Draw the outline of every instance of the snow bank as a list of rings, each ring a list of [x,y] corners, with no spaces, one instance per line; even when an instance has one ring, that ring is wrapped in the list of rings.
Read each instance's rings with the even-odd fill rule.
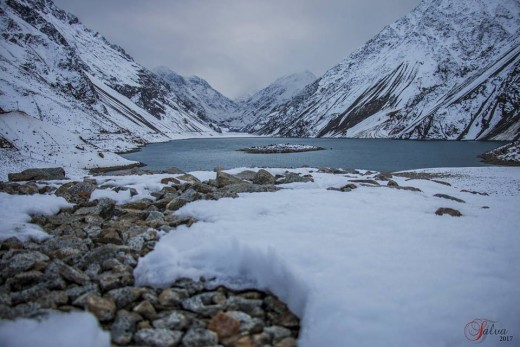
[[[29,319],[22,319],[14,321],[0,321],[0,345],[12,347],[26,347],[30,346],[49,347],[66,347],[70,346],[81,347],[106,347],[110,346],[110,336],[108,332],[102,331],[93,315],[85,312],[76,312],[67,314],[50,313],[45,319],[40,321]]]
[[[53,195],[9,195],[0,191],[0,241],[11,237],[15,237],[23,241],[31,239],[42,240],[50,236],[42,231],[40,227],[34,224],[28,223],[31,219],[31,215],[39,214],[48,215],[52,215],[57,213],[62,208],[73,206],[61,197],[57,197]]]
[[[241,198],[212,201],[197,201],[182,208],[177,214],[194,217],[200,221],[190,228],[181,227],[163,237],[152,252],[140,260],[134,274],[139,285],[166,286],[180,277],[213,278],[213,282],[239,288],[252,286],[270,290],[281,297],[302,320],[299,346],[465,346],[469,343],[464,335],[464,326],[476,317],[495,321],[514,335],[520,325],[520,281],[515,274],[520,273],[520,236],[518,232],[520,196],[517,183],[520,179],[520,171],[516,168],[488,168],[485,175],[481,169],[457,169],[464,178],[445,178],[451,182],[471,182],[472,190],[485,191],[494,184],[493,173],[505,179],[499,183],[512,193],[506,196],[499,194],[485,196],[462,192],[457,188],[425,180],[408,181],[404,178],[394,177],[400,185],[419,187],[422,193],[381,187],[359,187],[349,192],[327,191],[326,185],[339,187],[347,181],[347,177],[313,173],[316,182],[286,185],[287,189],[273,193],[242,194]],[[434,212],[440,207],[456,208],[463,213],[463,217],[437,216]],[[462,203],[432,196],[439,193],[452,195],[467,201]],[[495,344],[496,336],[490,336],[482,345]]]
[[[137,195],[131,197],[130,190],[122,190],[118,192],[112,190],[102,189],[98,189],[93,192],[90,199],[91,201],[96,199],[105,198],[109,198],[121,204],[146,198],[153,200],[156,198],[151,195],[151,193],[161,190],[165,185],[160,181],[164,178],[177,177],[182,175],[176,174],[153,174],[149,175],[138,175],[116,176],[103,176],[91,177],[97,180],[98,185],[102,185],[114,187],[121,187],[132,188],[137,191]]]

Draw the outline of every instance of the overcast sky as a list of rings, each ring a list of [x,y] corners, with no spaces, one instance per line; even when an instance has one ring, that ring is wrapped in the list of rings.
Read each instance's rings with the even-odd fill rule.
[[[99,32],[111,42],[121,46],[138,62],[149,68],[164,65],[182,75],[199,75],[225,95],[233,98],[262,88],[281,76],[304,70],[308,70],[319,76],[336,64],[382,29],[414,8],[421,0],[87,0],[54,0],[57,6],[76,15],[88,27]]]

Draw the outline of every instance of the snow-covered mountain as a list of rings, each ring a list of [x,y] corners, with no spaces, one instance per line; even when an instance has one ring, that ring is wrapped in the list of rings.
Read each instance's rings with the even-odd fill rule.
[[[0,113],[11,113],[9,120],[13,121],[24,114],[77,136],[62,136],[52,139],[64,149],[72,146],[67,140],[81,136],[82,141],[88,145],[85,150],[123,150],[148,142],[164,141],[189,134],[216,134],[215,129],[198,113],[198,109],[159,77],[134,61],[123,49],[108,42],[99,34],[83,26],[76,17],[59,9],[49,0],[0,0],[0,26],[2,34],[0,40]],[[3,134],[7,142],[16,143],[17,133]],[[46,156],[47,143],[42,143],[41,155]],[[45,127],[36,127],[34,131],[44,131]],[[26,154],[22,148],[17,148],[21,154]],[[42,136],[42,141],[50,137]],[[16,117],[11,112],[18,112]]]
[[[384,29],[376,36],[289,101],[256,123],[252,128],[256,133],[292,136],[374,137],[424,139],[512,139],[520,135],[520,2],[516,0],[424,0],[412,12]]]
[[[247,98],[241,98],[238,102],[240,109],[240,114],[230,123],[236,127],[245,126],[243,129],[247,132],[255,130],[255,126],[264,119],[277,107],[285,103],[296,95],[307,85],[316,80],[316,76],[309,71],[304,71],[284,76],[279,78],[266,87]]]
[[[182,96],[184,103],[190,105],[191,110],[196,112],[202,119],[222,124],[227,120],[236,117],[239,109],[238,104],[226,97],[216,90],[205,80],[197,76],[184,77],[176,73],[167,67],[163,66],[154,69],[153,71],[170,85],[177,95]]]

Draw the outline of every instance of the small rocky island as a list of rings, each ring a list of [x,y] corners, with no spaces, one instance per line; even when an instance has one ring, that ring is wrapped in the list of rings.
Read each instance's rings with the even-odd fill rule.
[[[248,153],[259,154],[289,153],[303,152],[324,150],[325,148],[309,145],[295,144],[291,144],[288,143],[284,144],[273,144],[262,146],[254,146],[246,148],[240,149],[240,150]]]

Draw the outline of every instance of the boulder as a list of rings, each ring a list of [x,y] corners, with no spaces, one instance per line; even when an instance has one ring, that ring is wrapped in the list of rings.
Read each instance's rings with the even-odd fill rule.
[[[447,214],[453,217],[458,217],[462,216],[462,213],[459,211],[455,209],[451,208],[440,208],[434,213],[437,215],[441,216],[445,214]]]
[[[218,171],[216,177],[217,188],[222,188],[229,185],[243,183],[244,181],[239,178],[232,175],[224,172],[222,171]]]
[[[92,192],[98,187],[92,183],[88,182],[70,182],[63,185],[56,190],[55,194],[64,198],[69,202],[74,203],[78,203],[85,202],[89,200]]]
[[[253,179],[252,182],[255,184],[263,185],[270,184],[270,185],[275,184],[275,179],[273,175],[266,170],[262,169],[260,169],[256,174]]]
[[[314,182],[314,180],[311,175],[306,175],[302,176],[298,173],[290,172],[286,172],[284,176],[279,180],[275,183],[280,184],[284,184],[302,182]]]
[[[18,173],[12,173],[8,174],[8,181],[20,181],[43,180],[59,180],[66,179],[64,169],[60,167],[55,168],[38,168],[28,169]]]

